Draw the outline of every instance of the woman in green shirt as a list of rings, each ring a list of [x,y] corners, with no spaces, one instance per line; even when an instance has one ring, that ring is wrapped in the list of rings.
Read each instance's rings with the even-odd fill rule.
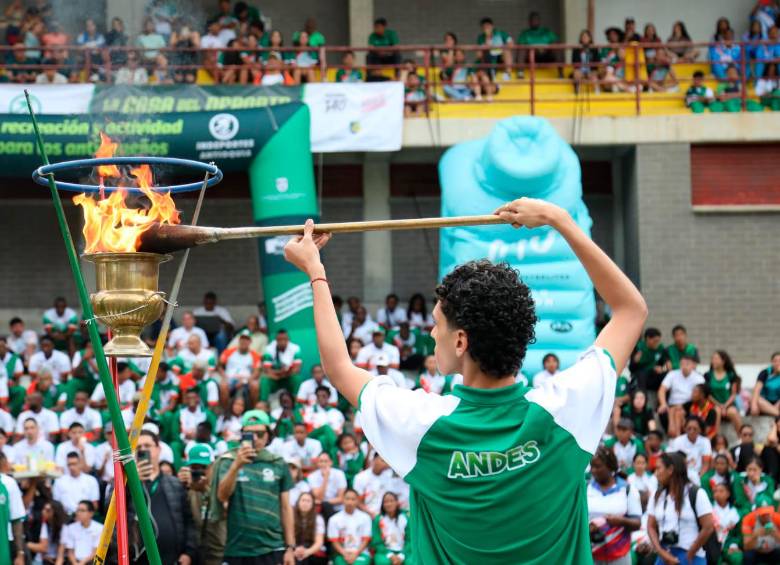
[[[380,513],[374,518],[372,526],[372,533],[371,548],[375,551],[374,560],[374,565],[393,565],[406,562],[411,553],[410,542],[410,526],[408,515],[400,509],[398,497],[395,493],[388,491],[383,495]]]
[[[337,443],[338,449],[337,458],[339,467],[346,475],[348,486],[352,487],[354,477],[363,470],[365,463],[365,456],[363,452],[360,448],[354,435],[350,433],[343,433],[338,439]]]
[[[718,350],[712,354],[710,368],[705,375],[705,379],[710,389],[710,399],[715,405],[721,416],[721,421],[728,419],[733,425],[735,430],[739,431],[742,423],[740,414],[735,404],[740,390],[741,380],[737,375],[732,361],[728,353],[723,350]]]

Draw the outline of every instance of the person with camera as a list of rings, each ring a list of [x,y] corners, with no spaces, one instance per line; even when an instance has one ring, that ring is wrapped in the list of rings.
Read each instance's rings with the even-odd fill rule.
[[[139,476],[148,492],[152,519],[157,525],[157,543],[163,565],[191,565],[194,557],[198,556],[192,515],[186,493],[181,481],[176,476],[170,476],[160,472],[160,441],[158,436],[149,430],[141,430],[136,449],[136,462]],[[131,543],[137,548],[141,546],[140,534],[137,529],[137,520],[131,519],[129,523],[134,524],[129,533]],[[141,553],[137,549],[133,563],[147,564],[147,556],[145,552]]]
[[[592,553],[595,565],[631,565],[631,532],[639,529],[641,524],[642,508],[639,491],[622,478],[617,476],[618,468],[618,460],[613,450],[605,446],[600,446],[591,460],[591,472],[592,478],[587,489],[588,515]]]
[[[682,453],[663,453],[658,462],[656,471],[659,487],[648,507],[648,536],[655,551],[659,555],[656,565],[706,565],[707,561],[704,548],[714,531],[711,504],[704,490],[690,483],[685,457]]]
[[[271,453],[265,448],[268,443],[271,421],[267,413],[260,410],[249,410],[242,418],[241,446],[224,454],[216,463],[213,481],[218,501],[227,506],[227,536],[223,561],[227,565],[294,565],[296,548],[293,510],[289,503],[289,491],[294,485],[285,459]]]
[[[202,565],[221,565],[225,542],[225,520],[220,517],[219,510],[213,508],[215,498],[212,494],[211,484],[212,466],[214,459],[214,450],[206,443],[194,443],[185,452],[186,459],[177,476],[187,491],[187,497],[193,518],[199,558],[198,563]]]

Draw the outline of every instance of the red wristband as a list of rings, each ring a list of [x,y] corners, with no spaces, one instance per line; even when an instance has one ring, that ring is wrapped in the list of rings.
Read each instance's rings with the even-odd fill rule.
[[[311,279],[310,283],[313,287],[313,283],[318,281],[322,281],[326,283],[327,284],[329,284],[327,279],[323,277],[316,277],[318,278]]]

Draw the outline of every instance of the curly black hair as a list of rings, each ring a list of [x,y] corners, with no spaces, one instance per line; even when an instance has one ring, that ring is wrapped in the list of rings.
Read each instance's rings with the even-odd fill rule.
[[[435,291],[441,309],[450,327],[464,330],[468,337],[468,352],[484,373],[498,378],[516,374],[525,356],[528,345],[534,341],[534,327],[537,320],[530,290],[521,280],[517,272],[505,263],[495,264],[487,260],[479,260],[460,265],[445,277]]]

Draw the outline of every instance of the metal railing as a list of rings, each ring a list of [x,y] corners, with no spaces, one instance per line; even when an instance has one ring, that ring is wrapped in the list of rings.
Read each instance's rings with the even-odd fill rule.
[[[188,83],[197,81],[197,71],[203,69],[214,83],[260,84],[269,71],[267,61],[274,57],[281,59],[277,67],[287,85],[309,81],[327,81],[337,70],[358,71],[363,80],[403,80],[407,86],[407,106],[429,113],[432,102],[444,104],[469,104],[476,103],[527,104],[530,115],[536,114],[539,104],[609,103],[633,101],[637,116],[642,113],[643,100],[653,88],[652,100],[683,100],[685,86],[694,80],[689,76],[677,76],[674,69],[684,65],[735,66],[739,72],[741,107],[746,109],[750,71],[758,66],[778,65],[780,58],[756,57],[749,54],[776,44],[769,41],[729,42],[729,48],[739,47],[739,56],[728,62],[711,62],[701,50],[722,47],[723,43],[655,43],[599,44],[588,47],[612,54],[613,61],[588,61],[571,63],[572,53],[580,45],[509,45],[497,47],[481,45],[408,45],[376,48],[340,46],[302,47],[238,47],[215,49],[178,48],[53,46],[29,47],[0,46],[0,56],[8,62],[0,67],[9,82],[34,82],[34,76],[47,70],[66,71],[70,82],[112,83],[133,54],[159,85],[161,73],[166,82]],[[654,83],[652,68],[658,65],[645,56],[653,52],[670,53],[676,49],[698,54],[696,61],[671,56],[659,66],[668,70],[682,92],[670,92]],[[466,87],[459,92],[490,91],[511,85],[527,86],[497,98],[473,95],[454,98],[443,94],[444,86]],[[539,92],[544,85],[571,85],[573,95],[548,95]],[[468,80],[455,80],[447,70],[468,67]],[[350,67],[339,62],[347,51],[362,61]],[[465,57],[476,62],[455,64],[451,60],[462,51]],[[165,55],[165,64],[154,59],[159,52]],[[595,96],[598,91],[611,91],[610,96]],[[504,73],[509,73],[509,80],[499,80]],[[418,80],[409,80],[409,74],[417,74]]]

